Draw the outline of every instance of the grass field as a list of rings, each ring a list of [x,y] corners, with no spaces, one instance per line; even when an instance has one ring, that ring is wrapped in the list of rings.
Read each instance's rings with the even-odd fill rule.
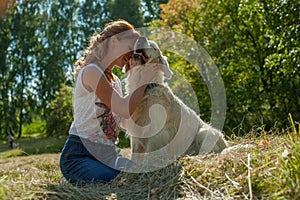
[[[26,137],[19,139],[21,140],[16,140],[17,145],[18,143],[18,148],[10,149],[8,143],[7,145],[7,141],[3,141],[0,145],[0,157],[1,159],[6,158],[18,156],[22,156],[39,154],[48,153],[56,153],[60,152],[66,140],[67,136],[51,137],[41,136],[37,136],[39,137]]]
[[[6,151],[8,145],[3,143],[0,146],[1,151],[0,168],[0,199],[128,199],[212,199],[300,199],[300,124],[292,124],[290,128],[282,131],[275,131],[268,133],[261,131],[251,132],[243,137],[234,137],[229,140],[230,146],[241,145],[219,155],[210,155],[190,157],[183,157],[169,166],[154,172],[139,174],[121,174],[110,184],[98,184],[83,186],[75,186],[61,181],[61,174],[59,168],[59,153],[64,142],[65,138],[49,138],[25,139],[20,142],[20,148]]]

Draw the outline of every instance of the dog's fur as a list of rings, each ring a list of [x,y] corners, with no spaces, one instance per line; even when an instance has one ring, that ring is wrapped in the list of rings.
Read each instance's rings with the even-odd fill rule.
[[[135,85],[139,82],[140,77],[140,73],[146,62],[160,63],[161,70],[158,74],[152,81],[152,88],[147,88],[141,104],[135,110],[130,119],[125,122],[126,129],[131,135],[132,160],[136,160],[133,155],[147,153],[159,150],[165,146],[167,153],[182,154],[196,155],[200,153],[208,153],[212,152],[219,153],[228,146],[227,145],[222,133],[205,122],[191,109],[182,102],[171,90],[163,80],[164,75],[168,78],[172,77],[172,72],[169,67],[166,57],[163,56],[158,46],[154,41],[148,40],[144,37],[140,37],[135,44],[135,53],[127,69],[126,89],[128,93],[132,92],[139,86]]]

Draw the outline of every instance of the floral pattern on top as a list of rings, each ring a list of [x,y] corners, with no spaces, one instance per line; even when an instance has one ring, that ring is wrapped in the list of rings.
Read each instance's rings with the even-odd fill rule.
[[[94,104],[100,108],[98,112],[97,113],[97,118],[100,124],[100,128],[101,128],[104,134],[102,138],[103,141],[101,142],[107,143],[106,139],[107,140],[112,140],[116,145],[118,142],[118,130],[117,122],[119,117],[111,111],[111,109],[103,103],[101,102],[97,102]]]

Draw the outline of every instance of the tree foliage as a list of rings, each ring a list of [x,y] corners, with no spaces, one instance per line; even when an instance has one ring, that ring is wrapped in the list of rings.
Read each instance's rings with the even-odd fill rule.
[[[126,20],[133,24],[136,28],[140,28],[144,26],[148,26],[151,21],[159,18],[159,15],[161,10],[159,6],[159,5],[168,3],[168,0],[125,0],[127,1],[121,0],[108,0],[104,5],[105,15],[106,20],[111,21],[111,20],[122,19]]]
[[[3,103],[0,108],[3,118],[1,121],[1,133],[18,132],[18,137],[21,137],[22,129],[23,125],[30,122],[35,118],[47,119],[45,112],[47,104],[53,100],[57,91],[62,83],[68,83],[68,79],[67,72],[71,67],[77,52],[76,43],[73,42],[76,37],[75,33],[77,28],[73,18],[76,12],[73,1],[57,1],[43,1],[17,2],[14,8],[8,12],[8,14],[1,19],[0,36],[3,45],[1,49],[1,56],[4,62],[1,62],[1,87],[5,90],[1,90],[2,101]]]
[[[95,32],[101,31],[105,23],[114,19],[121,18],[125,19],[133,23],[137,26],[143,26],[144,21],[142,10],[143,5],[142,1],[111,1],[103,0],[99,1],[83,0],[78,1],[68,0],[49,0],[41,1],[34,0],[30,1],[12,1],[1,10],[0,27],[0,56],[1,60],[0,65],[0,134],[2,137],[9,133],[18,133],[18,137],[21,137],[23,125],[29,124],[34,120],[45,120],[48,122],[52,120],[49,114],[49,110],[62,84],[69,86],[74,84],[73,74],[74,68],[73,63],[80,57],[83,50],[86,46],[91,35]],[[156,11],[151,11],[152,17],[155,18]]]
[[[145,25],[148,25],[152,21],[156,19],[159,19],[160,15],[161,9],[160,5],[165,4],[169,1],[167,0],[143,0],[142,7],[143,15],[145,19]]]
[[[227,106],[226,129],[231,130],[237,128],[242,128],[246,131],[255,126],[265,125],[270,128],[276,123],[278,127],[285,127],[288,123],[288,113],[292,113],[295,119],[299,119],[300,107],[299,97],[300,65],[299,37],[300,3],[295,0],[291,0],[278,2],[270,0],[236,0],[232,1],[216,0],[170,0],[167,5],[162,6],[161,20],[154,22],[152,26],[165,26],[177,31],[188,35],[204,47],[212,57],[221,72],[226,89],[227,97]],[[209,97],[204,98],[199,94],[202,87],[197,86],[196,78],[188,69],[182,73],[190,77],[191,82],[195,85],[200,105],[209,101]]]
[[[167,27],[174,31],[187,35],[192,38],[208,52],[217,66],[221,74],[225,85],[227,98],[227,112],[225,130],[234,131],[241,128],[246,131],[255,126],[264,125],[271,128],[276,122],[278,127],[284,127],[288,124],[287,117],[290,112],[297,121],[300,117],[300,61],[299,39],[300,3],[296,0],[277,1],[273,0],[235,0],[231,1],[219,0],[146,0],[133,1],[115,0],[102,0],[98,1],[84,0],[49,0],[41,1],[34,0],[30,1],[15,1],[0,19],[0,120],[0,135],[4,136],[9,133],[16,133],[21,137],[23,125],[29,124],[34,120],[45,120],[50,134],[54,134],[50,127],[57,123],[51,113],[55,113],[61,119],[66,120],[62,115],[69,113],[69,104],[58,108],[57,114],[54,110],[54,102],[62,104],[63,92],[66,86],[73,86],[74,61],[80,57],[83,50],[87,45],[89,38],[95,31],[101,31],[105,23],[115,19],[122,18],[134,24],[137,28],[151,24],[152,27]],[[205,77],[200,77],[192,64],[184,60],[180,55],[176,55],[170,52],[165,52],[172,68],[186,79],[192,86],[198,98],[201,116],[208,122],[211,110],[211,104],[210,95]],[[171,82],[174,89],[184,96],[190,96],[188,90],[182,89],[180,80]],[[68,115],[67,119],[71,121]]]
[[[125,1],[121,0],[112,0],[106,2],[105,7],[107,12],[107,16],[109,20],[113,20],[122,19],[126,20],[132,24],[136,27],[140,27],[143,26],[144,22],[144,17],[143,17],[140,4],[141,4],[141,0],[129,0]]]

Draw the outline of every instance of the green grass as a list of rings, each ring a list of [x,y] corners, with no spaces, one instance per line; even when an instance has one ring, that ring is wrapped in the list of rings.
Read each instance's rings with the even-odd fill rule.
[[[37,154],[50,153],[60,153],[66,141],[67,137],[67,135],[59,136],[54,136],[48,137],[44,134],[40,134],[34,133],[35,134],[25,135],[22,138],[15,141],[18,145],[18,147],[11,149],[7,141],[1,141],[0,144],[0,159],[19,156],[33,155]],[[120,140],[118,146],[118,147],[123,148],[128,148],[130,145],[129,138],[126,137],[124,132],[120,132],[119,138]]]
[[[230,145],[252,145],[250,146],[241,146],[219,155],[212,154],[203,156],[184,157],[169,166],[158,171],[140,174],[121,174],[109,185],[95,184],[81,187],[61,182],[61,174],[59,168],[59,153],[32,155],[49,149],[53,152],[58,152],[60,148],[50,145],[65,139],[41,138],[34,140],[23,140],[21,150],[30,152],[30,156],[21,156],[0,159],[0,199],[122,199],[189,199],[193,198],[200,199],[300,199],[300,124],[291,122],[291,127],[285,130],[273,132],[251,132],[243,137],[232,137],[229,141]]]
[[[22,137],[22,138],[15,141],[18,145],[18,147],[13,149],[11,149],[6,141],[2,141],[0,145],[0,158],[5,158],[18,156],[27,155],[31,155],[47,153],[57,153],[61,151],[66,140],[67,136],[63,136],[49,137],[39,135],[35,137]]]

